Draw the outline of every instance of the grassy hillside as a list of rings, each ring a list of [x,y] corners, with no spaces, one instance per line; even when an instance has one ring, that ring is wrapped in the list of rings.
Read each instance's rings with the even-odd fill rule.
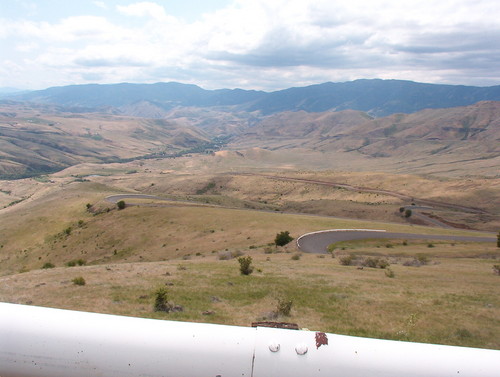
[[[10,302],[146,317],[243,325],[265,318],[297,322],[301,327],[345,334],[500,349],[500,306],[497,277],[492,272],[492,266],[498,263],[498,250],[494,244],[473,244],[425,241],[381,240],[338,244],[332,256],[299,255],[293,242],[281,249],[272,245],[276,233],[286,229],[295,237],[306,232],[334,228],[371,228],[428,233],[464,233],[413,226],[235,209],[216,208],[200,204],[171,202],[162,207],[135,206],[119,210],[101,200],[110,193],[124,191],[90,182],[73,182],[0,213],[1,257],[0,300]],[[167,313],[153,312],[154,291],[161,286],[167,286],[169,301],[184,308],[183,312]],[[389,261],[391,270],[356,266],[344,266],[340,262],[345,255],[353,255],[359,262],[376,257]],[[252,255],[255,272],[248,276],[241,275],[235,257],[239,254]],[[273,317],[279,298],[293,302],[291,317]],[[82,276],[86,285],[75,285],[72,280]],[[414,260],[426,261],[419,267],[415,267]],[[87,203],[92,203],[92,212],[87,211]]]

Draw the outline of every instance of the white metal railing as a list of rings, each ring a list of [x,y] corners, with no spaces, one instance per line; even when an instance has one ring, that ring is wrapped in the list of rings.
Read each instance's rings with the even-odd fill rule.
[[[313,377],[317,376],[362,377],[463,376],[478,377],[500,377],[500,351],[363,338],[313,332],[259,327],[255,328],[146,319],[10,304],[0,303],[0,377],[7,377],[200,377]]]

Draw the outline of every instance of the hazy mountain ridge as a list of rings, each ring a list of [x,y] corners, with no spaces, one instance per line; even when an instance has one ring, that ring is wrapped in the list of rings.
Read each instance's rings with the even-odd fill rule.
[[[165,113],[177,107],[219,107],[229,111],[240,111],[257,112],[266,115],[287,111],[300,111],[315,112],[336,111],[349,109],[363,111],[375,116],[384,116],[396,113],[411,113],[428,108],[444,108],[470,105],[485,100],[500,100],[500,86],[482,87],[430,84],[417,83],[409,81],[372,79],[338,83],[326,83],[271,92],[236,89],[205,90],[195,85],[178,83],[134,84],[125,83],[101,85],[95,84],[55,87],[10,97],[15,100],[51,104],[74,108],[78,111],[102,111],[126,115],[163,117]]]

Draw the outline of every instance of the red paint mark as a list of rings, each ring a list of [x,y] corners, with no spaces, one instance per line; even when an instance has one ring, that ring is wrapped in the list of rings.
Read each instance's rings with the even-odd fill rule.
[[[316,342],[316,346],[318,350],[320,346],[324,345],[328,345],[328,339],[325,333],[321,332],[317,332],[315,336]]]

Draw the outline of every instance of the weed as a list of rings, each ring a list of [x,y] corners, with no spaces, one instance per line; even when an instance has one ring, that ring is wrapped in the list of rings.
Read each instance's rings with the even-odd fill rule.
[[[430,261],[427,255],[423,254],[417,254],[416,259],[421,265],[427,265]]]
[[[264,253],[267,254],[272,254],[274,251],[274,249],[268,246],[269,247],[265,247],[264,249]]]
[[[76,285],[82,286],[86,284],[86,282],[84,278],[80,276],[81,277],[77,277],[72,280],[73,284]]]
[[[389,268],[388,267],[385,271],[385,275],[390,278],[394,278],[395,276],[395,274],[393,270]]]
[[[250,275],[253,271],[252,261],[252,257],[250,256],[244,256],[238,258],[238,261],[240,265],[240,270],[241,274],[246,275]]]
[[[277,314],[283,316],[289,316],[293,305],[293,301],[291,300],[286,299],[282,298],[278,298],[277,307]]]
[[[500,277],[500,265],[493,265],[493,272],[495,275],[499,275]]]
[[[339,262],[341,265],[348,266],[352,265],[354,259],[352,255],[344,255],[339,258]]]
[[[342,255],[339,259],[339,263],[343,266],[351,266],[354,260],[354,257],[350,254],[348,255]]]
[[[47,262],[43,264],[42,269],[47,269],[54,268],[55,266],[54,264],[50,262]]]
[[[86,261],[83,259],[79,259],[75,260],[72,260],[66,263],[67,266],[69,267],[73,267],[77,265],[80,266],[82,266],[86,265]]]

